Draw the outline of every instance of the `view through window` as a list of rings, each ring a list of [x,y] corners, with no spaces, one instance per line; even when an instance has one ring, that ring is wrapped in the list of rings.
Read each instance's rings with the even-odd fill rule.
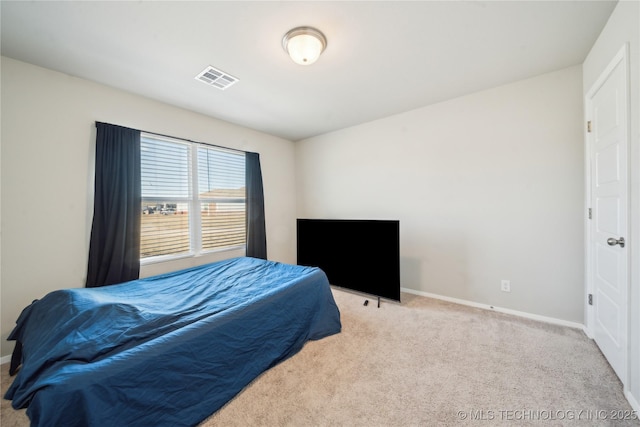
[[[199,254],[204,252],[236,248],[246,244],[245,153],[212,146],[146,134],[141,135],[142,216],[141,227],[141,259],[163,256],[167,257]]]

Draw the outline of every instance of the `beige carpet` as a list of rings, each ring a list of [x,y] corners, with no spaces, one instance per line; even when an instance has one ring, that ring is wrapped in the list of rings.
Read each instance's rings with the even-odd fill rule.
[[[334,289],[334,294],[341,311],[343,330],[340,334],[307,344],[301,352],[262,375],[217,413],[202,423],[201,427],[226,426],[432,426],[455,425],[640,425],[636,420],[611,420],[612,416],[630,412],[631,408],[623,396],[621,384],[593,342],[581,331],[407,294],[402,295],[402,304],[383,301],[379,309],[373,299],[367,307],[362,295]],[[1,427],[29,425],[24,412],[11,409],[8,401],[2,401]],[[2,365],[2,392],[8,387],[7,365]]]

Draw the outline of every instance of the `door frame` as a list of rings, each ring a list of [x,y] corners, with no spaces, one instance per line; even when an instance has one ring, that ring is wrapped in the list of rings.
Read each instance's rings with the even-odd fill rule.
[[[627,41],[603,70],[596,81],[587,92],[584,98],[584,109],[585,125],[584,129],[585,141],[585,194],[584,225],[585,239],[584,243],[585,257],[585,291],[584,300],[585,326],[584,330],[589,339],[594,339],[595,315],[594,306],[589,304],[589,295],[594,293],[594,284],[592,279],[594,258],[592,241],[591,222],[589,211],[592,207],[592,199],[591,188],[592,182],[591,153],[594,134],[587,131],[587,122],[594,120],[591,116],[593,105],[592,100],[596,93],[610,76],[614,69],[622,62],[625,79],[626,138],[627,146],[627,212],[627,232],[628,250],[624,252],[627,259],[627,275],[626,292],[627,296],[626,313],[626,347],[624,356],[625,364],[625,378],[620,378],[626,393],[628,387],[629,365],[628,355],[630,308],[631,261],[630,253],[635,245],[630,238],[631,232],[631,186],[630,125],[631,121],[629,91],[630,86],[629,53],[629,44]]]

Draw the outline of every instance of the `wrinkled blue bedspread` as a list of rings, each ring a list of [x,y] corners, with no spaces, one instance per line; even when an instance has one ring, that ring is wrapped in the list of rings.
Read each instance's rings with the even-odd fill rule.
[[[317,340],[341,331],[340,315],[324,272],[319,269],[242,257],[112,286],[54,291],[24,309],[9,339],[19,341],[23,347],[22,366],[5,396],[15,409],[27,407],[27,413],[33,426],[173,426],[196,425],[215,412],[264,371],[299,351],[307,340]]]

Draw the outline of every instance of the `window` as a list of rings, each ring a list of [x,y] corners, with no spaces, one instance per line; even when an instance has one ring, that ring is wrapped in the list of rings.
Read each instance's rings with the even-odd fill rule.
[[[236,151],[185,141],[141,134],[141,186],[142,190],[141,259],[182,256],[241,247],[246,243],[245,155]]]

